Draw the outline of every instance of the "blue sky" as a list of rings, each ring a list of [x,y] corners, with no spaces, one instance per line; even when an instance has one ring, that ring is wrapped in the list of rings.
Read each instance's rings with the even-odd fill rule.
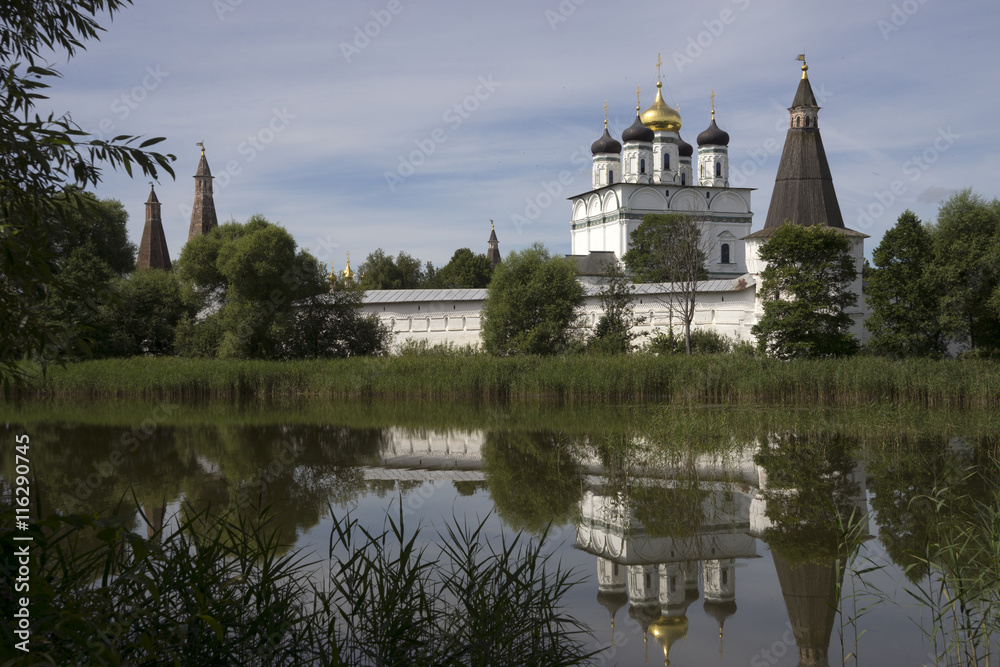
[[[541,241],[557,253],[569,252],[569,196],[590,189],[590,144],[601,135],[605,98],[613,132],[619,135],[633,121],[638,84],[644,109],[655,96],[657,54],[662,54],[665,98],[682,113],[681,135],[691,144],[709,122],[710,94],[715,89],[718,124],[730,134],[731,183],[753,188],[754,230],[763,226],[799,73],[795,56],[804,50],[820,105],[820,126],[846,225],[870,234],[867,254],[906,207],[933,221],[941,199],[966,186],[992,199],[1000,172],[996,72],[1000,7],[987,0],[824,1],[742,0],[613,3],[606,0],[512,0],[502,3],[413,0],[368,0],[350,3],[315,0],[139,0],[109,23],[103,39],[69,62],[56,62],[63,75],[51,93],[51,107],[94,133],[164,136],[163,151],[176,154],[176,180],[162,177],[157,187],[170,254],[178,258],[188,227],[199,141],[204,141],[215,184],[219,220],[243,220],[257,212],[281,224],[325,263],[341,269],[348,250],[355,266],[374,249],[408,253],[443,266],[458,247],[484,252],[493,218],[503,253]],[[129,212],[132,241],[141,238],[147,183],[108,171],[97,195],[121,200]]]

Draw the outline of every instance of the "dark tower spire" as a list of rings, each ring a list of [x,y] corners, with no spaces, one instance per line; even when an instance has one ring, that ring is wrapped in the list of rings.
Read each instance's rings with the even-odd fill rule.
[[[495,228],[491,219],[491,234],[489,238],[488,245],[487,259],[491,264],[492,268],[501,262],[501,257],[499,249],[497,237],[495,233]]]
[[[197,142],[201,149],[201,158],[195,176],[195,194],[189,232],[189,241],[196,236],[206,234],[218,225],[214,203],[212,182],[213,178],[206,159],[203,142]]]
[[[161,220],[161,205],[156,196],[151,182],[151,190],[146,203],[145,225],[138,251],[137,268],[147,268],[171,270],[171,263]]]
[[[818,105],[809,81],[804,56],[800,56],[802,76],[789,113],[791,117],[764,228],[754,235],[767,236],[787,221],[802,226],[820,225],[844,229],[844,224],[818,125]]]

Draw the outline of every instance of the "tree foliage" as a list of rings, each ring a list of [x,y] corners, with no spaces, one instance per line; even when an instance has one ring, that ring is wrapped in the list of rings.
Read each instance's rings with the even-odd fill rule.
[[[4,81],[0,94],[0,211],[0,312],[6,313],[0,324],[0,377],[5,387],[24,378],[17,362],[26,354],[36,354],[44,360],[74,346],[82,328],[49,317],[47,303],[54,294],[69,300],[82,298],[80,286],[60,277],[49,239],[58,236],[58,229],[86,207],[81,197],[72,194],[63,201],[58,197],[67,183],[83,190],[100,182],[103,166],[125,170],[130,176],[135,168],[155,179],[161,170],[173,176],[170,164],[174,157],[145,150],[163,139],[140,141],[140,137],[120,136],[108,142],[90,137],[67,115],[42,117],[34,113],[37,102],[45,99],[49,82],[60,74],[48,64],[55,52],[71,57],[102,31],[97,21],[105,12],[109,17],[131,2],[124,0],[96,0],[88,3],[38,2],[31,0],[6,1],[0,28],[0,77]]]
[[[939,320],[940,295],[932,280],[933,249],[930,233],[913,212],[907,210],[899,217],[895,226],[886,232],[880,244],[873,252],[874,267],[870,269],[865,292],[870,312],[865,325],[871,334],[868,345],[873,352],[898,357],[924,356],[944,353],[946,345]]]
[[[96,325],[94,355],[100,357],[122,357],[142,355],[173,355],[177,328],[183,317],[191,317],[195,312],[197,302],[187,285],[183,284],[175,273],[156,269],[140,269],[125,277],[115,280],[111,286],[116,298],[101,304]]]
[[[432,286],[442,288],[486,288],[489,284],[493,269],[491,264],[484,254],[475,254],[470,248],[461,248],[456,250],[448,263],[435,273]]]
[[[539,242],[521,252],[513,252],[495,269],[482,310],[482,338],[485,351],[496,355],[527,354],[551,354],[567,349],[571,339],[570,328],[584,299],[583,289],[576,279],[576,266],[564,258],[554,258]]]
[[[597,323],[587,347],[597,352],[620,354],[629,352],[635,339],[641,335],[632,329],[644,321],[644,316],[635,315],[633,305],[635,290],[633,283],[611,263],[606,268],[605,280],[599,293],[599,299],[604,313]]]
[[[369,254],[362,264],[357,267],[355,281],[365,290],[413,289],[424,286],[427,278],[425,270],[421,266],[420,260],[401,250],[394,259],[380,248]],[[433,273],[433,267],[428,265],[428,269]]]
[[[934,254],[932,281],[941,298],[941,325],[948,337],[955,342],[965,343],[973,348],[1000,349],[1000,200],[987,201],[967,189],[953,196],[940,207],[937,222],[931,230]]]
[[[363,293],[359,288],[339,286],[327,297],[329,286],[324,267],[308,252],[298,249],[292,236],[282,227],[256,214],[245,223],[229,222],[189,241],[182,252],[178,265],[179,274],[197,287],[208,314],[200,320],[183,323],[178,330],[178,352],[188,355],[209,354],[222,357],[257,358],[344,356],[382,351],[387,343],[387,334],[379,323],[359,315]]]
[[[855,339],[848,331],[853,321],[845,309],[856,304],[858,296],[850,289],[857,276],[855,262],[850,253],[851,240],[836,229],[819,226],[805,226],[786,223],[759,248],[759,256],[766,264],[759,289],[764,311],[763,316],[751,330],[761,351],[783,358],[828,356],[850,354],[858,348]]]
[[[698,282],[706,279],[708,275],[705,265],[710,249],[709,242],[703,239],[698,224],[689,218],[674,214],[651,214],[645,216],[639,226],[630,234],[630,249],[622,256],[637,283],[667,283],[665,302],[668,307],[672,318],[677,315],[683,325],[687,352],[691,353],[690,334],[696,303]]]

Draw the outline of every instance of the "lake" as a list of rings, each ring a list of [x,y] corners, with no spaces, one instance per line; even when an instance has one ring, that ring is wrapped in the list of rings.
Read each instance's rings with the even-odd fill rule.
[[[28,433],[42,511],[115,513],[140,533],[170,527],[183,507],[270,507],[283,541],[325,560],[335,515],[380,530],[388,514],[401,515],[429,546],[450,523],[483,524],[491,544],[518,532],[545,537],[545,551],[580,579],[562,598],[567,611],[591,628],[594,664],[759,665],[869,664],[875,665],[983,664],[1000,650],[995,604],[999,582],[981,577],[998,569],[987,548],[999,543],[996,415],[984,413],[935,413],[878,408],[856,410],[588,405],[303,401],[34,403],[4,408],[3,441],[11,444],[0,465],[4,498],[12,497],[14,436]],[[959,589],[969,591],[972,571],[982,585],[966,594],[964,610],[946,604]]]

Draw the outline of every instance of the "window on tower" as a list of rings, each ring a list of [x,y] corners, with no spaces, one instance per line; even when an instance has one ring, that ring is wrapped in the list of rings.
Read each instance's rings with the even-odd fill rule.
[[[721,162],[716,162],[715,165],[715,176],[719,179],[722,175],[722,166]]]
[[[608,174],[608,184],[612,184],[614,181],[614,171],[609,169]]]
[[[721,257],[720,259],[721,263],[726,264],[730,263],[730,247],[728,243],[722,243],[721,246]]]
[[[686,185],[686,173],[682,173],[681,176],[681,185]]]
[[[646,163],[645,159],[641,159],[640,162],[640,173],[645,175],[646,171]]]
[[[668,153],[664,153],[663,156],[663,169],[665,170],[669,170],[670,168],[670,156]]]

